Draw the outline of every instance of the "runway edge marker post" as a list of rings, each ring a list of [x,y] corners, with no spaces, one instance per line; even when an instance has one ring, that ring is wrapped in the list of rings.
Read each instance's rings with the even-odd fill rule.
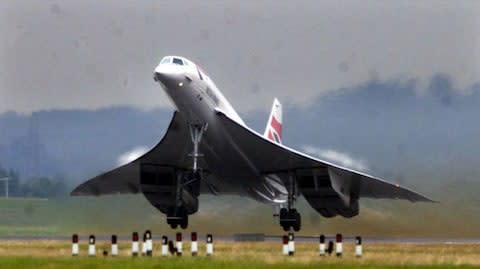
[[[177,256],[182,256],[182,250],[183,246],[182,239],[182,233],[178,232],[176,234],[176,244],[177,252]]]
[[[117,237],[116,235],[112,235],[111,238],[111,256],[114,257],[118,256],[118,246]]]
[[[362,257],[363,253],[362,244],[362,240],[361,236],[357,236],[355,239],[355,257],[359,258]]]
[[[343,250],[343,246],[342,239],[343,241],[342,234],[338,233],[337,235],[336,233],[336,242],[335,249],[337,258],[338,257],[342,257]]]
[[[96,256],[95,238],[95,236],[94,235],[90,235],[89,238],[88,255],[88,256],[92,257]]]
[[[143,233],[142,241],[141,254],[142,256],[146,256],[147,252],[146,234],[146,232]]]
[[[288,236],[288,241],[289,239],[288,246],[289,256],[293,256],[295,253],[295,237],[293,233],[289,233]]]
[[[288,256],[289,254],[289,245],[288,247],[289,240],[288,235],[283,235],[282,238],[282,253],[284,256]]]
[[[212,234],[207,234],[206,239],[206,255],[208,256],[212,256],[214,251],[213,246],[213,238]]]
[[[191,235],[191,255],[193,256],[197,256],[198,254],[198,249],[197,234],[196,232],[192,232]]]
[[[74,256],[74,257],[79,255],[79,247],[78,242],[79,244],[79,239],[77,234],[73,234],[72,237],[72,256]]]
[[[322,233],[319,237],[319,252],[320,256],[325,256],[326,245],[325,244],[325,237]]]
[[[168,248],[168,237],[166,236],[162,236],[161,254],[161,256],[165,257],[168,256],[169,249]]]
[[[146,236],[146,256],[151,257],[153,254],[153,248],[152,235],[150,230],[148,230],[145,232]]]
[[[133,232],[132,234],[132,238],[131,253],[132,257],[137,257],[138,255],[139,248],[139,244],[138,239],[139,241],[139,236],[137,232]]]

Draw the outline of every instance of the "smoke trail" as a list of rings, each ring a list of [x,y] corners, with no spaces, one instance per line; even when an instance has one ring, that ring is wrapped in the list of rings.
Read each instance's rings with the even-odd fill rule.
[[[308,146],[303,146],[303,150],[308,153],[317,156],[326,160],[352,169],[364,171],[368,170],[366,163],[362,160],[356,159],[345,153],[344,153],[329,149],[322,149],[312,146],[306,145]]]
[[[144,146],[138,146],[134,148],[133,149],[122,154],[118,157],[117,162],[119,165],[123,165],[133,161],[135,160],[144,154],[148,151],[148,148]]]

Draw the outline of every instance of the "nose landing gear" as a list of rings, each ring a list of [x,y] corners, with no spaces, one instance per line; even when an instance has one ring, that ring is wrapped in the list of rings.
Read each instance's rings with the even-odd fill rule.
[[[203,124],[192,124],[188,127],[190,127],[190,134],[193,145],[193,151],[190,155],[193,159],[193,167],[192,169],[194,173],[196,173],[198,169],[198,158],[204,156],[201,154],[199,154],[198,147],[201,141],[203,134],[207,129],[209,124],[205,123]]]
[[[193,159],[192,170],[187,171],[177,178],[175,201],[175,206],[168,209],[167,216],[167,222],[173,230],[179,226],[183,229],[188,228],[188,213],[185,206],[183,196],[184,198],[184,192],[188,192],[191,195],[198,197],[200,193],[200,184],[203,175],[202,171],[198,166],[198,158],[204,156],[199,153],[199,147],[203,134],[206,130],[208,125],[206,124],[193,124],[189,125],[191,138],[193,145],[193,151],[190,155]]]
[[[172,229],[176,229],[179,225],[182,229],[186,229],[188,226],[188,215],[183,207],[172,207],[167,214],[167,224],[169,224]]]

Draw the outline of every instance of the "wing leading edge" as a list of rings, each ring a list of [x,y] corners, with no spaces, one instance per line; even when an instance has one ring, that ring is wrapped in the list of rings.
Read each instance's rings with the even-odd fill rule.
[[[166,133],[160,142],[148,152],[134,161],[93,178],[76,187],[71,193],[72,196],[95,196],[107,194],[121,194],[138,193],[141,191],[140,176],[140,164],[151,164],[175,167],[186,167],[187,164],[185,158],[188,148],[185,142],[188,137],[188,131],[186,122],[182,116],[177,112],[175,112]]]
[[[251,162],[259,169],[258,173],[265,174],[278,173],[301,170],[313,171],[314,170],[328,169],[331,174],[332,186],[335,190],[335,182],[342,181],[347,181],[352,188],[355,187],[358,192],[359,197],[397,199],[404,199],[413,202],[421,201],[426,202],[433,202],[432,200],[420,194],[406,188],[369,175],[364,173],[355,171],[320,159],[309,156],[280,144],[271,142],[247,127],[238,124],[221,111],[217,109],[217,115],[222,123],[226,134],[232,143],[236,144],[238,149],[242,150],[244,155],[249,157]]]

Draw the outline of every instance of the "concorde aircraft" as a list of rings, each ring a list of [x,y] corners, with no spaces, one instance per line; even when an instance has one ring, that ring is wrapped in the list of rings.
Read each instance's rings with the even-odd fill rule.
[[[131,162],[87,181],[73,190],[71,195],[91,195],[143,193],[150,203],[167,216],[167,223],[174,229],[179,226],[184,229],[188,227],[188,216],[197,212],[199,208],[199,195],[208,193],[216,195],[232,194],[250,197],[260,202],[278,206],[279,223],[285,231],[292,230],[299,231],[301,227],[301,216],[295,207],[295,202],[300,195],[321,215],[328,218],[338,215],[349,218],[359,214],[359,199],[363,197],[370,198],[403,199],[413,202],[421,201],[430,202],[430,199],[406,188],[366,174],[297,151],[282,144],[282,107],[278,99],[274,100],[271,112],[263,135],[256,132],[247,126],[207,74],[195,63],[183,57],[175,56],[165,56],[154,70],[154,79],[164,89],[176,108],[166,133],[160,142],[144,155]]]

